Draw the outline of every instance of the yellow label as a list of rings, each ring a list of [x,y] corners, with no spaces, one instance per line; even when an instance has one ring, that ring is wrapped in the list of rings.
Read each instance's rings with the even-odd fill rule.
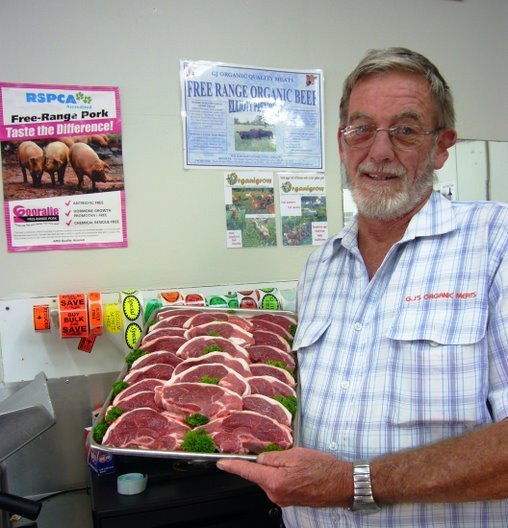
[[[141,337],[142,331],[141,327],[136,323],[130,323],[127,327],[125,331],[125,341],[127,345],[130,349],[134,349],[135,346]]]
[[[140,316],[141,312],[141,304],[137,297],[130,295],[126,296],[123,300],[122,304],[124,316],[130,321],[135,321]]]
[[[120,308],[120,304],[115,303],[104,305],[104,309],[103,320],[104,328],[111,333],[116,334],[121,332],[123,327],[123,321],[122,312]]]

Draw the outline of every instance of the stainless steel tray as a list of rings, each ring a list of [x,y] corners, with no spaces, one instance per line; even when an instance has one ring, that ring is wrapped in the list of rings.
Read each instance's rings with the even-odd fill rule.
[[[93,432],[89,433],[87,440],[90,448],[117,455],[171,459],[178,459],[197,462],[204,462],[228,458],[255,461],[258,455],[254,454],[206,453],[201,453],[178,451],[152,450],[133,448],[120,448],[105,446],[97,443],[93,438]],[[158,317],[161,312],[184,309],[217,312],[224,312],[245,317],[260,314],[270,313],[288,316],[296,320],[296,316],[294,312],[278,310],[274,311],[255,309],[240,309],[195,306],[165,306],[154,311],[144,326],[142,334],[136,346],[137,347],[148,332],[151,325]],[[111,390],[93,424],[93,427],[102,421],[113,398]],[[293,439],[293,445],[298,445],[299,429],[299,406],[292,425]],[[129,370],[125,364],[116,381],[122,381]],[[297,400],[299,402],[299,383],[296,384]]]

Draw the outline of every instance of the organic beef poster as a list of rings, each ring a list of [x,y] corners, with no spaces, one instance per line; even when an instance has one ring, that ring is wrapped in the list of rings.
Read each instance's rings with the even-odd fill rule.
[[[119,90],[114,87],[68,86],[0,83],[0,137],[4,207],[8,251],[12,252],[36,250],[70,249],[127,246],[126,215]]]
[[[279,70],[204,61],[182,60],[180,73],[182,93],[182,113],[184,129],[185,168],[204,168],[219,167],[240,169],[255,168],[265,169],[272,168],[292,170],[324,170],[323,137],[322,72],[318,70]]]

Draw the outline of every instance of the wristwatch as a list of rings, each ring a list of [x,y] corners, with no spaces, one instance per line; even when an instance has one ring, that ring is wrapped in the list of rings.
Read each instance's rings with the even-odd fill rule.
[[[354,499],[353,506],[349,509],[354,512],[374,513],[379,512],[381,508],[375,501],[372,490],[370,471],[370,465],[364,461],[355,461],[353,464]]]

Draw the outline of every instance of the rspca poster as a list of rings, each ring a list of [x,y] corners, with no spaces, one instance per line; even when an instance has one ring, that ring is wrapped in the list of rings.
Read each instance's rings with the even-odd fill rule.
[[[227,172],[224,176],[224,180],[226,215],[226,234],[227,248],[262,247],[277,246],[276,231],[273,174],[259,171],[246,171],[242,172]]]
[[[9,252],[43,250],[127,247],[126,217],[119,88],[112,87],[0,83],[0,138],[3,190],[7,243]]]
[[[250,168],[324,171],[323,124],[323,107],[322,102],[323,76],[320,70],[297,71],[268,69],[206,61],[181,60],[180,65],[180,74],[182,94],[185,168]]]
[[[282,238],[284,246],[319,245],[326,241],[328,237],[325,178],[323,174],[287,174],[279,173],[279,194]]]

